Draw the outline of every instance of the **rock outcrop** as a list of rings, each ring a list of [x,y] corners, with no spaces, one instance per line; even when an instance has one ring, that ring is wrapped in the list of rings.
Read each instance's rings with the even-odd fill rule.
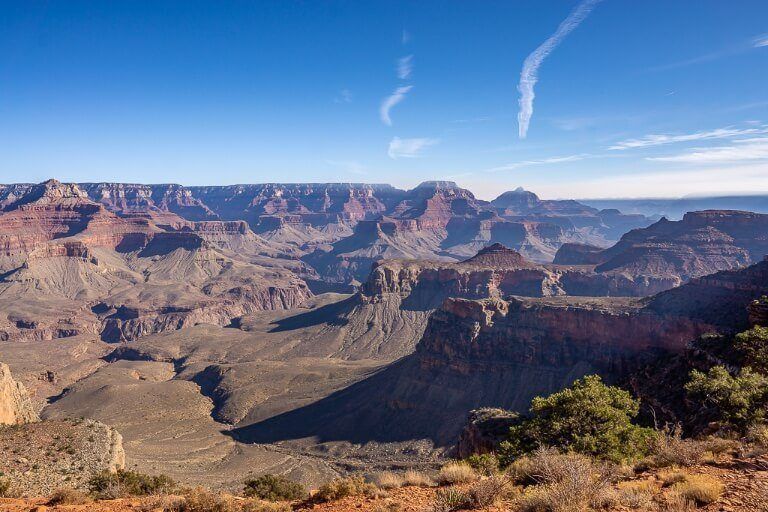
[[[18,425],[32,422],[40,420],[23,384],[17,382],[12,378],[9,367],[5,364],[0,362],[0,424]]]
[[[612,272],[635,276],[666,277],[682,282],[719,271],[738,268],[760,261],[768,252],[768,215],[737,211],[708,210],[688,213],[679,221],[670,221],[663,219],[646,228],[633,230],[625,234],[614,246],[604,250],[567,244],[562,246],[555,257],[554,263],[593,265],[596,273]]]

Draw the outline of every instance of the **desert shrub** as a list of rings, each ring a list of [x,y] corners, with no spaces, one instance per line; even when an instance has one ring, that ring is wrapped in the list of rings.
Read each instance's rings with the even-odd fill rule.
[[[88,496],[81,491],[69,488],[63,488],[55,491],[48,500],[48,505],[80,505],[88,503],[90,501]]]
[[[666,494],[660,506],[660,512],[694,512],[698,509],[696,503],[677,492],[671,492]]]
[[[2,476],[2,473],[0,473],[0,498],[8,498],[13,497],[12,487],[10,479]]]
[[[724,490],[724,486],[717,478],[707,475],[690,475],[682,482],[678,483],[673,486],[674,490],[686,499],[693,501],[700,505],[705,505],[716,501],[720,496]]]
[[[134,471],[121,469],[116,472],[105,470],[94,475],[89,482],[89,488],[96,497],[106,499],[128,496],[140,496],[170,493],[176,486],[175,482],[169,477],[165,475],[148,475]]]
[[[179,512],[183,511],[184,501],[183,497],[172,496],[155,496],[142,501],[136,508],[138,512]]]
[[[422,472],[417,471],[413,470],[408,470],[403,473],[403,486],[409,486],[430,487],[436,484],[435,483],[434,480],[428,475]]]
[[[698,401],[703,405],[713,409],[719,420],[726,422],[741,430],[745,430],[749,425],[761,422],[765,416],[765,407],[768,402],[768,377],[753,371],[748,367],[742,368],[737,375],[731,375],[724,366],[715,366],[706,373],[695,370],[691,372],[689,381],[684,387],[691,398]]]
[[[309,492],[300,484],[291,480],[284,476],[272,474],[264,474],[254,479],[250,479],[245,482],[244,489],[244,495],[248,497],[271,501],[291,501],[305,498]]]
[[[469,464],[462,462],[449,462],[440,469],[437,479],[438,483],[442,485],[448,485],[469,483],[473,481],[477,480],[478,476],[474,469]]]
[[[671,470],[659,472],[657,476],[662,481],[662,486],[667,487],[685,481],[689,475],[685,471],[678,469],[671,469]]]
[[[764,449],[768,449],[768,425],[760,423],[762,424],[754,424],[748,428],[746,437],[747,441],[754,444],[759,447]]]
[[[470,501],[473,508],[487,508],[497,503],[501,500],[511,495],[514,490],[514,486],[510,478],[505,475],[497,475],[481,479],[473,483],[468,490]]]
[[[395,501],[387,501],[376,506],[371,512],[399,512],[403,509],[402,503]]]
[[[391,489],[398,488],[404,485],[404,478],[396,473],[389,471],[383,471],[370,476],[371,483],[382,489]]]
[[[498,458],[494,454],[488,453],[476,454],[470,456],[465,459],[465,462],[473,468],[479,475],[488,476],[492,476],[498,472],[500,466]]]
[[[254,499],[250,499],[243,502],[240,507],[241,512],[291,512],[292,508],[290,504],[286,502],[277,502]]]
[[[628,508],[645,510],[651,507],[653,502],[653,498],[656,489],[654,483],[648,480],[634,480],[636,481],[619,482],[618,487],[617,497],[620,504]]]
[[[745,366],[749,366],[759,372],[764,374],[768,373],[768,327],[756,326],[735,336],[734,346],[740,353],[743,357]]]
[[[435,496],[433,508],[434,512],[450,512],[462,509],[470,508],[472,505],[472,500],[468,493],[452,486],[446,488],[438,489]]]
[[[707,443],[692,439],[682,439],[680,427],[672,429],[666,428],[655,433],[650,444],[651,455],[639,463],[637,467],[640,470],[651,468],[663,468],[675,466],[689,467],[701,463],[707,451]]]
[[[575,381],[572,386],[547,397],[537,397],[532,400],[529,418],[510,428],[509,439],[501,443],[499,454],[502,464],[507,465],[516,458],[541,446],[552,446],[565,451],[571,451],[617,462],[640,457],[646,453],[652,430],[635,425],[631,422],[639,413],[639,402],[626,391],[616,387],[605,385],[599,376],[591,375]]]
[[[201,487],[197,487],[188,491],[184,494],[184,499],[180,507],[179,512],[239,512],[239,508],[231,498],[222,495]]]
[[[377,488],[373,485],[365,482],[364,478],[360,476],[349,477],[336,479],[322,485],[314,496],[315,499],[322,502],[332,501],[351,496],[366,494],[370,494]]]
[[[595,465],[589,458],[578,454],[561,454],[552,449],[539,449],[531,456],[527,457],[525,465],[520,465],[516,478],[538,483],[527,489],[520,502],[523,511],[552,512],[578,512],[602,507],[610,489],[609,484],[610,479],[603,467]]]

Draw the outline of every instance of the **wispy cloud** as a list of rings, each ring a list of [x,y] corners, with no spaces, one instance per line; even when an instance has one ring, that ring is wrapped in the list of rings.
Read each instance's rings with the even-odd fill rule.
[[[736,128],[730,127],[722,128],[706,131],[695,132],[686,134],[651,134],[640,138],[621,141],[608,148],[610,150],[622,150],[657,146],[669,144],[714,139],[723,139],[749,135],[768,133],[768,126],[763,126],[752,128]]]
[[[487,169],[486,172],[497,172],[514,170],[527,167],[541,165],[562,163],[583,160],[587,158],[593,158],[595,155],[585,154],[573,154],[575,155],[570,155],[551,157],[540,159],[527,160],[516,162],[493,168]]]
[[[563,39],[581,23],[601,0],[583,0],[559,26],[555,33],[551,36],[527,57],[524,62],[517,90],[520,92],[518,121],[519,125],[519,137],[524,139],[527,135],[528,127],[533,113],[534,87],[538,79],[538,70],[545,58],[560,44]]]
[[[397,71],[397,75],[399,79],[404,80],[409,78],[412,72],[413,68],[413,55],[408,55],[399,59],[398,58]]]
[[[401,44],[405,45],[410,41],[411,37],[410,33],[407,30],[403,29],[401,37]]]
[[[738,55],[755,48],[768,46],[768,34],[764,34],[747,41],[741,41],[720,50],[679,61],[652,67],[647,71],[655,72],[660,71],[664,71],[692,65],[700,64]]]
[[[736,162],[759,160],[768,160],[768,137],[763,137],[734,141],[734,145],[703,148],[694,148],[676,155],[645,158],[650,161],[704,164]]]
[[[753,44],[754,48],[764,47],[768,47],[768,34],[764,34],[754,39]]]
[[[406,94],[414,87],[412,85],[398,87],[389,97],[385,98],[380,107],[380,117],[382,122],[388,126],[392,126],[392,121],[390,115],[391,109],[405,99]]]
[[[427,147],[435,145],[439,143],[439,139],[429,138],[418,138],[402,139],[398,137],[394,137],[389,143],[388,156],[393,159],[404,158],[414,158],[420,156],[421,151]]]
[[[352,174],[361,175],[367,174],[365,167],[361,163],[357,161],[337,160],[326,160],[326,164],[335,167],[341,168],[345,172]]]
[[[338,96],[335,97],[334,100],[335,103],[352,103],[352,94],[350,90],[345,88],[340,90]]]

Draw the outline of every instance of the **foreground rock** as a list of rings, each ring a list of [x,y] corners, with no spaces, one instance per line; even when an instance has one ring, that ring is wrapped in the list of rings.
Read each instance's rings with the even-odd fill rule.
[[[122,443],[122,436],[112,428],[92,420],[67,420],[63,421],[44,421],[16,427],[0,427],[0,470],[11,483],[13,490],[24,496],[47,496],[55,490],[66,487],[87,490],[87,482],[93,474],[106,470],[114,471],[125,466],[125,454]]]
[[[32,422],[40,420],[34,408],[25,387],[21,383],[17,382],[12,378],[9,367],[0,361],[0,425],[18,425]]]

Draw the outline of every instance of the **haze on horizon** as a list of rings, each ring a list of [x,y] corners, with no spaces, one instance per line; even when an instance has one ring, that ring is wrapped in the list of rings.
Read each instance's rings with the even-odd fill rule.
[[[425,180],[452,180],[486,200],[520,185],[544,198],[673,197],[768,192],[768,3],[753,0],[734,3],[609,0],[482,2],[305,2],[276,0],[252,3],[133,2],[129,4],[76,1],[55,3],[1,2],[0,45],[0,182],[38,182],[53,177],[63,181],[169,182],[196,185],[273,182],[384,182],[407,189]]]

